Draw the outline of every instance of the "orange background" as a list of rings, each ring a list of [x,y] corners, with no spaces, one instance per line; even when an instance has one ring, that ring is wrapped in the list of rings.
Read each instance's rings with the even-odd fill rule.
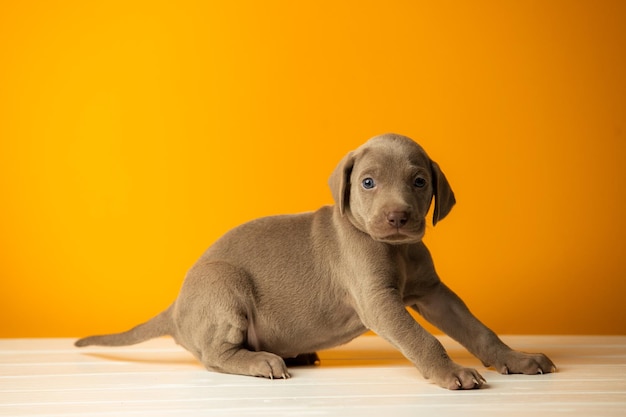
[[[162,311],[175,297],[186,271],[208,245],[231,227],[262,215],[307,211],[332,202],[325,180],[343,155],[373,135],[391,130],[417,139],[441,165],[456,192],[458,204],[447,219],[426,233],[439,273],[483,321],[499,333],[626,334],[626,219],[625,123],[626,119],[626,2],[616,1],[283,1],[244,2],[182,1],[68,1],[3,1],[0,5],[0,328],[1,337],[74,336],[123,330]]]

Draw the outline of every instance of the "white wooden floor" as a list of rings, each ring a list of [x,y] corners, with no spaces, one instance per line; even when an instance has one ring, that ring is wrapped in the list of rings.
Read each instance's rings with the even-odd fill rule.
[[[482,365],[448,338],[440,338],[452,357],[461,363],[476,367],[489,382],[485,389],[470,391],[446,391],[424,380],[402,356],[377,336],[364,336],[343,347],[320,353],[322,366],[292,369],[292,380],[272,380],[219,374],[206,371],[185,351],[167,337],[127,348],[73,348],[71,339],[0,339],[0,416],[282,416],[435,416],[439,417],[452,416],[626,416],[626,336],[591,337],[557,336],[512,336],[503,338],[510,346],[527,351],[541,351],[549,355],[559,367],[559,373],[540,376],[500,375]]]

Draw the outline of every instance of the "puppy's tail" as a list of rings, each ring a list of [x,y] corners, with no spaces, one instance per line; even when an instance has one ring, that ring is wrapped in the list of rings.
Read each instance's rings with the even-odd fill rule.
[[[170,307],[150,320],[131,329],[125,332],[115,334],[91,336],[77,340],[74,345],[78,347],[82,347],[94,345],[99,346],[123,346],[136,344],[157,337],[168,335],[172,335],[172,324],[171,315],[172,305]]]

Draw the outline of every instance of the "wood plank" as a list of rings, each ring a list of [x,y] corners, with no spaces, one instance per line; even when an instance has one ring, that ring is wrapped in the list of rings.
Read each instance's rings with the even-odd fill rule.
[[[542,351],[552,357],[559,367],[559,373],[539,376],[502,375],[481,366],[479,362],[446,336],[440,338],[454,359],[463,364],[476,367],[489,382],[485,389],[462,392],[446,391],[424,380],[406,359],[382,339],[367,335],[341,347],[320,353],[323,365],[316,367],[293,368],[291,380],[269,380],[208,372],[188,353],[166,337],[130,347],[75,349],[70,339],[0,339],[0,416],[138,416],[145,415],[180,416],[213,415],[261,416],[302,415],[379,416],[383,413],[391,413],[395,416],[413,415],[526,416],[530,414],[581,416],[626,416],[626,336],[512,336],[503,338],[510,346],[527,351]]]

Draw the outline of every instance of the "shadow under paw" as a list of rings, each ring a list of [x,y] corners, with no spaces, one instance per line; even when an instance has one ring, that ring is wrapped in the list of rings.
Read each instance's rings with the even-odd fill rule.
[[[311,353],[301,354],[295,357],[291,358],[284,358],[285,364],[289,367],[306,366],[320,365],[320,360],[316,352]]]

